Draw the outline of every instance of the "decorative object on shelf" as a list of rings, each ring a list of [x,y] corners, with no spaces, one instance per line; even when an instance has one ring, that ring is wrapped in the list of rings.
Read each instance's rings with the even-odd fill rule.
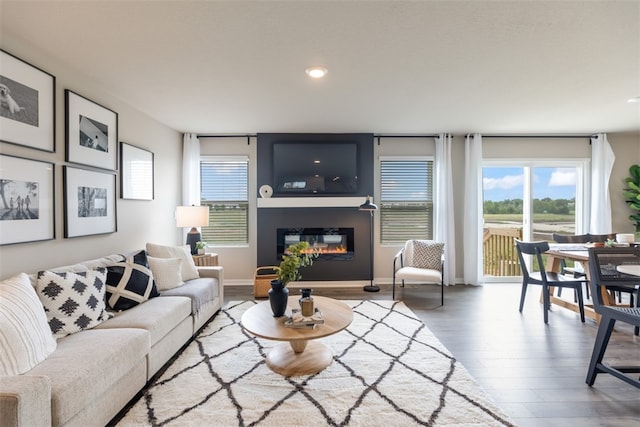
[[[270,282],[271,288],[268,294],[274,317],[279,317],[283,316],[286,309],[287,300],[289,291],[286,287],[289,282],[300,280],[302,276],[299,269],[313,264],[313,259],[317,257],[318,253],[314,251],[309,251],[309,244],[305,241],[301,241],[297,243],[289,246],[286,250],[282,260],[278,266],[274,268],[278,277]],[[286,295],[283,297],[280,293],[281,289]],[[280,300],[284,297],[284,303]]]
[[[205,253],[206,243],[202,241],[197,241],[196,244],[197,253],[198,255],[202,255]]]
[[[371,197],[367,195],[365,202],[359,206],[359,211],[368,211],[370,214],[370,264],[369,262],[370,270],[370,284],[363,287],[364,291],[373,292],[377,292],[381,289],[373,283],[374,278],[373,263],[374,262],[373,255],[373,242],[374,238],[373,221],[373,216],[374,212],[378,209],[377,205],[373,204],[371,201]]]
[[[0,245],[47,240],[55,238],[54,209],[55,192],[54,181],[54,163],[27,159],[1,154],[0,159],[0,188],[3,195],[3,204],[0,204]]]
[[[0,75],[2,79],[0,86],[0,141],[23,146],[49,152],[55,152],[55,87],[56,81],[54,76],[0,49]]]
[[[112,233],[117,231],[116,198],[116,173],[90,170],[68,166],[64,166],[63,176],[64,182],[65,218],[65,238],[99,234]]]
[[[111,170],[117,170],[118,114],[107,108],[66,88],[65,92],[66,118],[66,161]]]
[[[209,226],[209,206],[195,206],[178,206],[176,209],[176,227],[191,227],[190,231],[187,233],[186,242],[191,248],[191,254],[194,255],[198,254],[196,245],[201,239],[201,233],[196,227]]]
[[[146,200],[154,200],[154,153],[150,151],[128,144],[124,142],[120,142],[120,168],[121,178],[120,182],[121,188],[121,193],[120,195],[122,199]]]
[[[299,300],[300,306],[301,315],[305,317],[309,317],[313,316],[314,312],[314,302],[312,296],[311,297],[312,289],[310,288],[301,288],[300,290],[301,296]]]
[[[263,185],[259,188],[259,192],[262,198],[269,198],[272,196],[273,192],[273,190],[271,186],[269,185]]]
[[[270,282],[271,288],[268,292],[269,301],[274,317],[280,317],[284,316],[286,309],[288,300],[289,290],[281,280],[273,280]]]
[[[637,164],[630,166],[629,171],[630,176],[625,179],[627,186],[623,191],[626,200],[625,201],[632,210],[633,212],[629,217],[629,218],[635,226],[635,240],[640,242],[640,165]]]

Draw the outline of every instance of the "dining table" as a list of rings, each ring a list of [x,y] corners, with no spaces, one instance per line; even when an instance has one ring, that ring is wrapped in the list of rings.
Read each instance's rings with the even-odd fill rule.
[[[561,268],[562,260],[568,261],[572,261],[582,266],[586,276],[586,280],[589,280],[589,244],[562,243],[549,244],[550,249],[545,254],[547,258],[546,271],[553,272],[560,272]],[[549,290],[550,296],[550,303],[579,313],[579,307],[577,302],[555,295],[554,288]],[[616,305],[614,292],[608,290],[604,287],[598,287],[603,297],[603,301],[608,305]],[[584,304],[584,310],[585,316],[599,322],[600,316],[590,304]],[[542,303],[542,293],[540,299]]]

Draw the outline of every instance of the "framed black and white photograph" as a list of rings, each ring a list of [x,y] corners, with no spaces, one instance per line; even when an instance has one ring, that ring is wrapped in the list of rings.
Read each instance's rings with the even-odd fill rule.
[[[120,151],[121,161],[120,168],[121,178],[120,182],[121,188],[121,199],[150,200],[154,200],[154,153],[150,151],[122,142],[120,142]]]
[[[55,238],[55,225],[54,164],[52,163],[1,154],[0,159],[0,245],[49,240]]]
[[[55,153],[55,77],[48,73],[12,55],[4,50],[0,50],[0,141]]]
[[[109,170],[117,170],[118,117],[117,113],[86,98],[66,88],[65,92],[66,118],[66,160],[69,162],[87,165]]]
[[[116,177],[114,173],[83,169],[70,166],[64,166],[65,233],[65,238],[117,232],[116,198],[115,194],[116,188]]]

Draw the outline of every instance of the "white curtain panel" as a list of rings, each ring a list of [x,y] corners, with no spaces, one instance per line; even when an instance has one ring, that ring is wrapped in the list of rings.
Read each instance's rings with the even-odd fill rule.
[[[611,174],[615,160],[615,156],[605,134],[597,134],[591,138],[592,155],[591,164],[591,203],[589,232],[595,234],[606,234],[612,232],[612,222],[611,203],[609,187],[609,183]]]
[[[464,240],[464,284],[479,285],[483,284],[482,251],[483,211],[482,204],[482,138],[479,133],[465,137],[465,184],[463,236]]]
[[[455,258],[455,233],[453,213],[454,207],[452,177],[452,167],[451,152],[452,138],[450,134],[440,134],[435,140],[436,145],[435,168],[435,180],[436,184],[434,197],[435,207],[435,240],[445,243],[444,250],[445,263],[444,276],[444,281],[445,285],[455,285],[455,275],[456,271]]]
[[[184,206],[189,206],[193,205],[200,206],[200,196],[199,192],[200,186],[200,172],[199,168],[200,158],[200,147],[199,140],[195,134],[185,133],[183,139],[183,175],[182,198],[182,202]]]

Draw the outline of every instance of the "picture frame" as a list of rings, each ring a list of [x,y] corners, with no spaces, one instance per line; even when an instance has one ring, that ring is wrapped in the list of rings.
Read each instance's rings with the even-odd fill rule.
[[[0,184],[3,196],[0,200],[0,245],[5,245],[50,240],[55,239],[55,176],[53,163],[2,154],[0,154]]]
[[[26,62],[4,50],[0,49],[0,141],[48,152],[55,152],[55,92],[56,78],[51,74]]]
[[[117,164],[118,118],[117,113],[68,89],[65,89],[66,154],[66,162],[81,164],[108,170],[116,170]]]
[[[122,199],[141,200],[154,200],[154,153],[150,151],[124,142],[120,142],[120,196]]]
[[[112,233],[117,231],[116,192],[116,173],[77,168],[65,165],[63,170],[65,211],[64,232],[64,237],[69,238],[92,235]]]

